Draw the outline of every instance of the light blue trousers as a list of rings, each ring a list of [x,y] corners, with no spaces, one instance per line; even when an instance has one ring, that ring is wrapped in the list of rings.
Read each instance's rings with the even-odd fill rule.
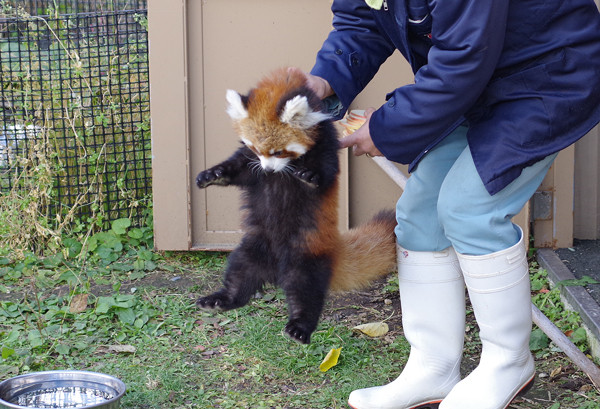
[[[485,255],[511,247],[520,240],[520,230],[511,222],[511,218],[517,214],[536,191],[556,156],[551,155],[531,166],[524,169],[521,175],[505,188],[493,196],[488,193],[476,170],[466,139],[467,127],[461,126],[425,155],[409,178],[404,191],[397,203],[396,212],[398,223],[396,229],[397,243],[408,250],[419,251],[440,251],[452,245],[458,253],[470,255]]]

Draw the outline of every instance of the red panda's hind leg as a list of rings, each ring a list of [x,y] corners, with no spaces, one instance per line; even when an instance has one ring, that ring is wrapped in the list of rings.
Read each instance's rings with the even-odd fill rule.
[[[286,295],[289,319],[285,327],[285,333],[293,339],[304,344],[310,343],[311,335],[316,328],[323,308],[328,288],[328,284],[331,273],[331,263],[329,259],[322,257],[308,258],[295,263],[293,267],[289,268],[280,284]]]
[[[224,311],[242,307],[246,305],[257,291],[261,289],[265,282],[263,275],[268,266],[260,264],[258,259],[247,254],[247,249],[241,246],[230,254],[226,271],[224,276],[223,287],[215,293],[197,299],[196,304],[199,308]]]

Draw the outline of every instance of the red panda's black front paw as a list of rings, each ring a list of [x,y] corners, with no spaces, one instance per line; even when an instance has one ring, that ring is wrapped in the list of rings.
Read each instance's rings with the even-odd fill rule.
[[[304,182],[314,187],[318,187],[320,180],[318,173],[308,169],[304,168],[300,168],[295,170],[293,174],[299,179]]]
[[[285,333],[291,338],[303,344],[309,344],[310,342],[311,332],[312,334],[313,330],[308,329],[305,325],[295,320],[287,322],[285,329]]]
[[[207,187],[211,185],[228,185],[229,181],[225,174],[225,170],[222,166],[218,166],[204,171],[198,174],[196,179],[196,183],[199,188],[203,188]]]

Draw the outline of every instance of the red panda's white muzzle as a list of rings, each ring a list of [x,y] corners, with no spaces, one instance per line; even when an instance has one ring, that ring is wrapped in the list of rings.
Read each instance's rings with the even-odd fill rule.
[[[290,159],[284,158],[283,158],[259,156],[262,169],[269,172],[279,172],[285,169]]]

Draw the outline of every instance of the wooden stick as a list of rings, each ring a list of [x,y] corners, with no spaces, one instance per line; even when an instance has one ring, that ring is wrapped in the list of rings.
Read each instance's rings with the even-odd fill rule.
[[[584,354],[573,344],[574,343],[531,302],[532,317],[535,324],[564,352],[589,378],[598,390],[600,390],[600,369]],[[394,164],[384,157],[371,157],[379,167],[399,185],[402,190],[404,190],[408,179]]]
[[[589,378],[598,390],[600,390],[600,369],[582,352],[577,348],[565,334],[558,328],[532,303],[531,307],[532,311],[533,322],[564,352]]]

